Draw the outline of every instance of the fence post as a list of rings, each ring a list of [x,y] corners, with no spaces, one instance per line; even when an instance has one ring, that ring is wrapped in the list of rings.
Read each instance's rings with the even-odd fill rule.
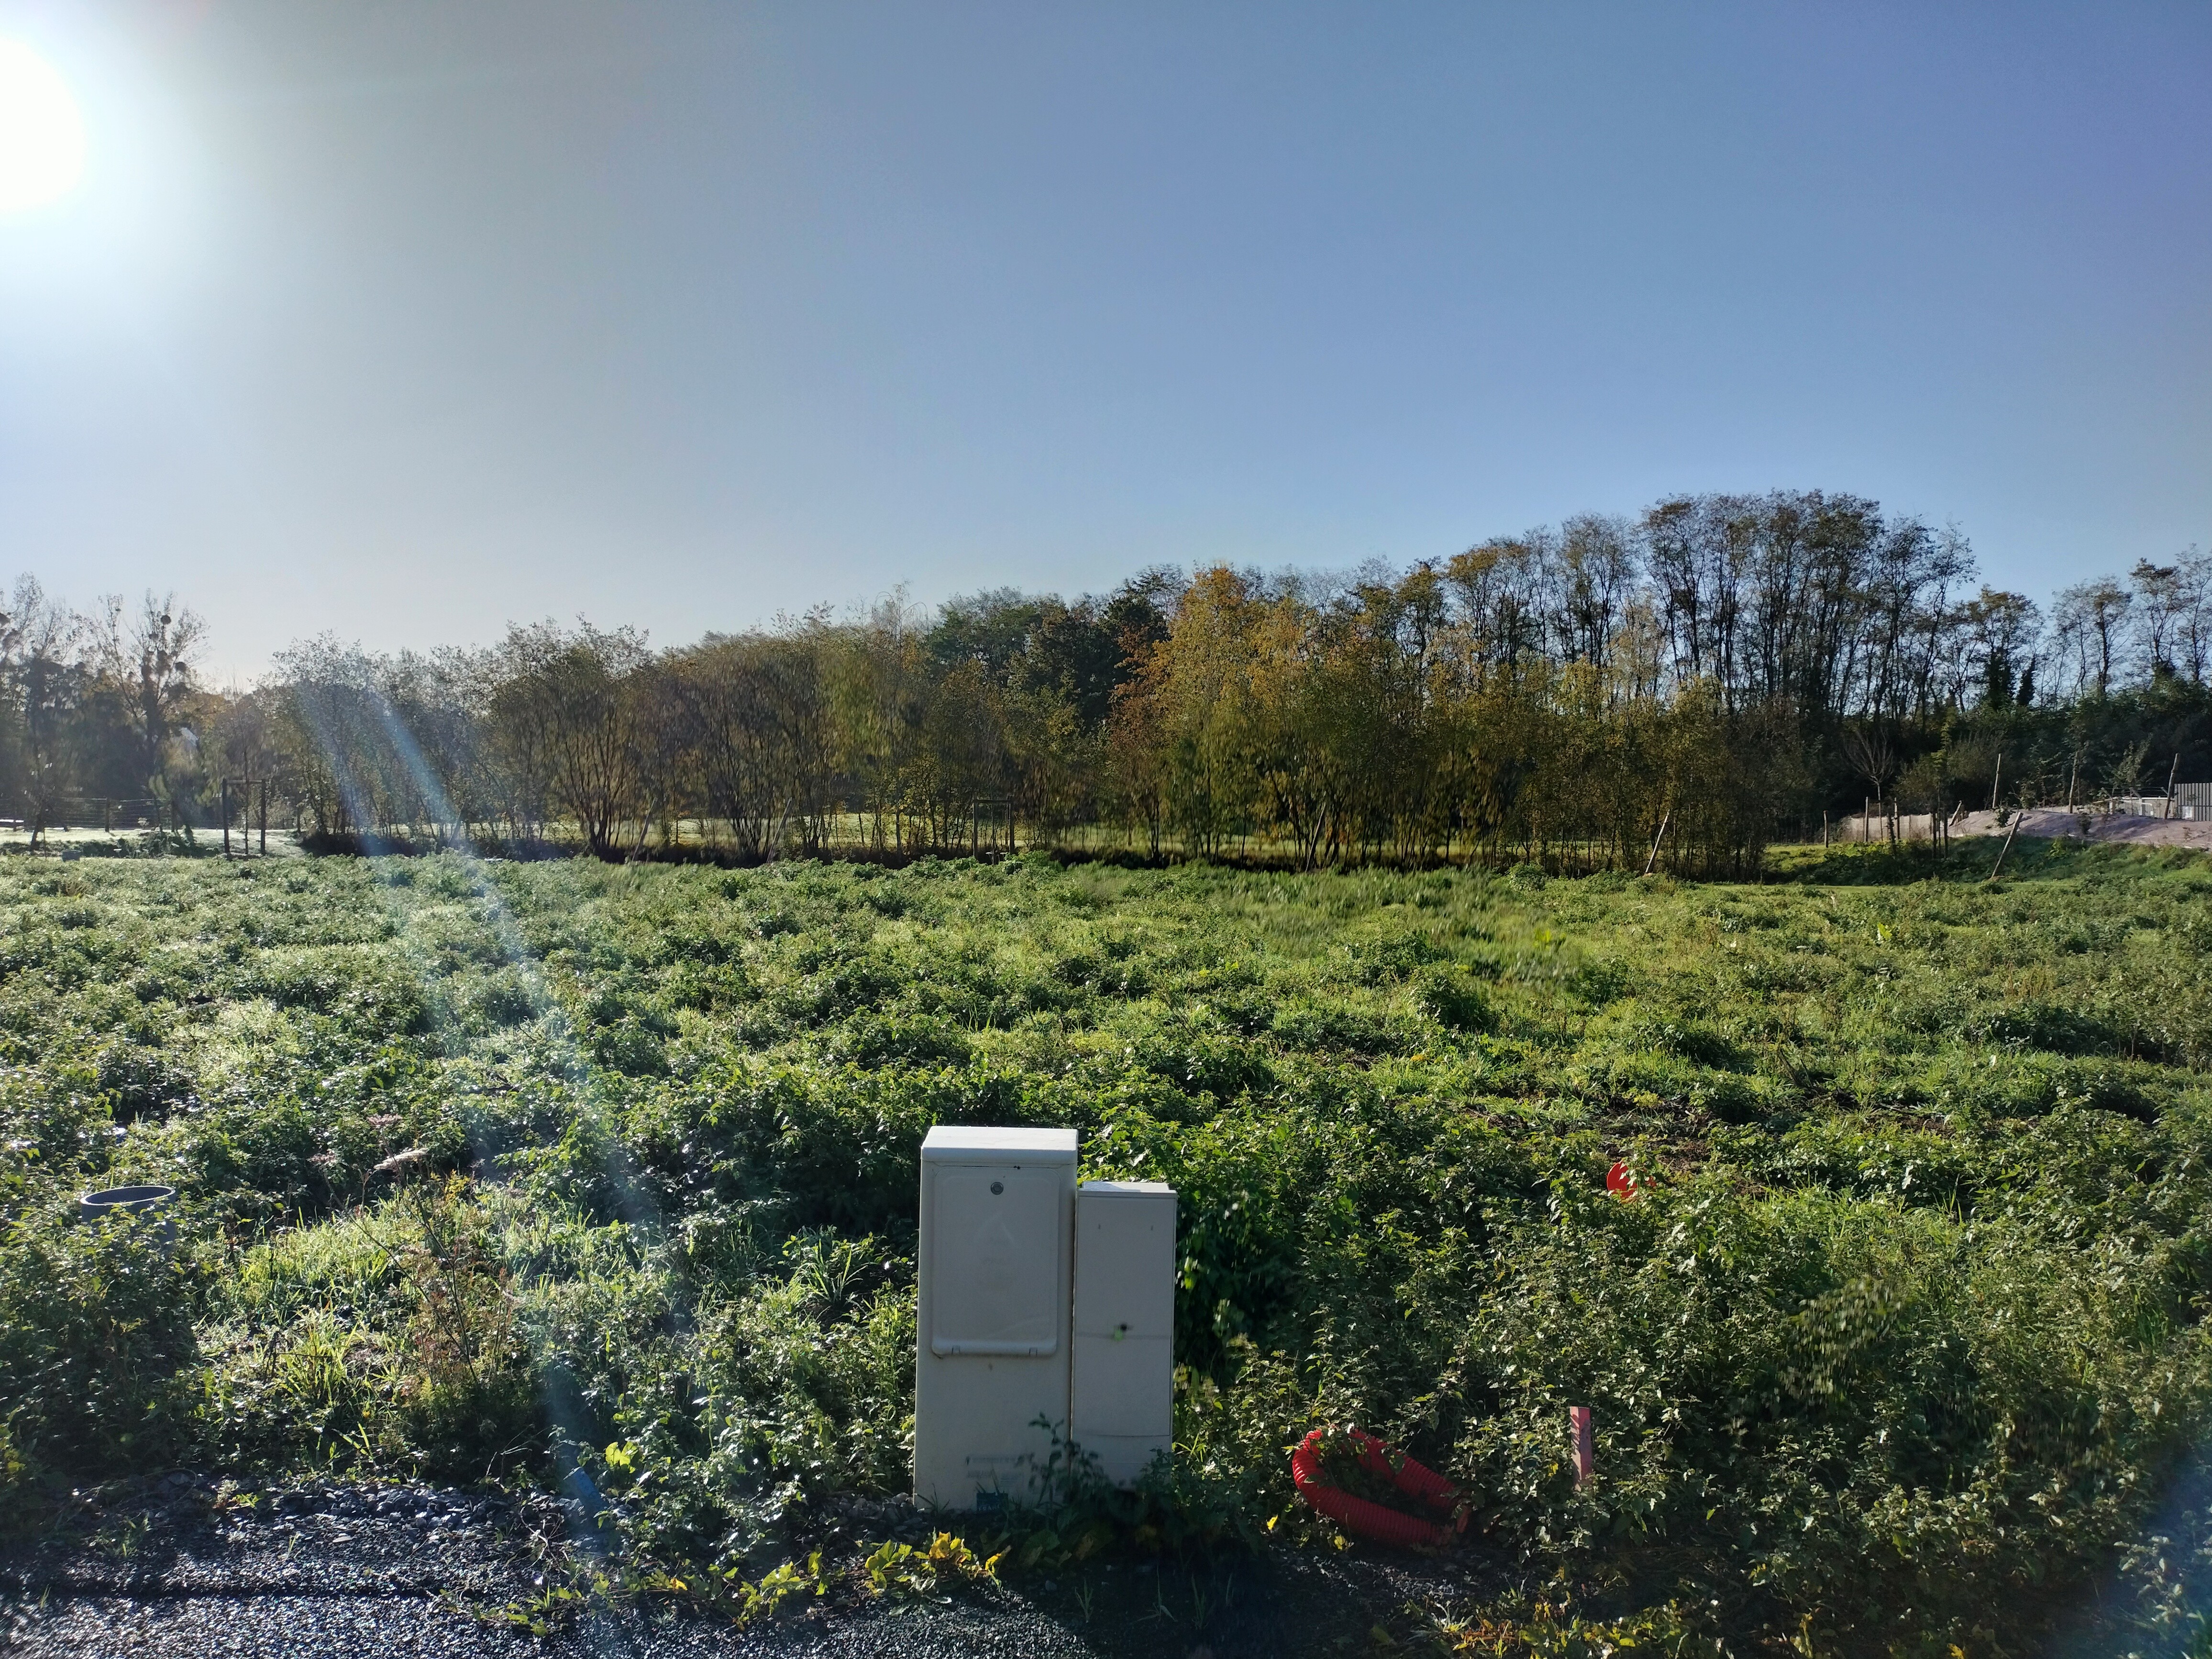
[[[2017,831],[2025,811],[2024,807],[2014,815],[2005,842],[2002,847],[1990,878],[1993,882],[1997,878]]]
[[[230,837],[228,804],[228,778],[219,780],[219,811],[222,821],[224,859],[228,860],[231,857]]]

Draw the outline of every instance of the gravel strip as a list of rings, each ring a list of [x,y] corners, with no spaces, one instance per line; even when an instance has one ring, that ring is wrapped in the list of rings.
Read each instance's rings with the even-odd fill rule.
[[[725,1622],[664,1608],[592,1614],[541,1638],[502,1621],[498,1611],[562,1582],[563,1511],[551,1498],[514,1500],[420,1486],[336,1485],[250,1495],[202,1477],[174,1476],[128,1492],[80,1499],[50,1536],[0,1553],[0,1644],[24,1655],[270,1656],[377,1659],[381,1656],[665,1656],[744,1654],[805,1659],[1159,1655],[1221,1659],[1367,1649],[1377,1622],[1409,1634],[1408,1604],[1437,1603],[1462,1590],[1465,1573],[1410,1558],[1336,1558],[1290,1553],[1194,1571],[1145,1563],[1095,1564],[1016,1585],[905,1606],[836,1595],[787,1625],[740,1632]]]

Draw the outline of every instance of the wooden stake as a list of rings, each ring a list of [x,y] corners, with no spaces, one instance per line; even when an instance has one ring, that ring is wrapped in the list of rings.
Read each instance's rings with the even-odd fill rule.
[[[1662,820],[1655,840],[1644,874],[1647,877],[1651,875],[1656,866],[1656,859],[1671,819],[1671,806],[1662,815]]]
[[[2014,839],[2016,836],[2021,819],[2024,813],[2024,809],[2015,813],[1990,879],[1993,882],[1996,879]]]

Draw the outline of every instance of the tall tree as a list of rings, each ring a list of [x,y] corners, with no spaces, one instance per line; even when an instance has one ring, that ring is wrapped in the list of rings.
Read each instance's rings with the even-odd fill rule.
[[[2057,597],[2053,617],[2055,641],[2073,668],[2076,690],[2091,690],[2100,698],[2108,696],[2122,663],[2125,641],[2124,625],[2132,605],[2132,595],[2111,577],[2100,577],[2064,588]]]

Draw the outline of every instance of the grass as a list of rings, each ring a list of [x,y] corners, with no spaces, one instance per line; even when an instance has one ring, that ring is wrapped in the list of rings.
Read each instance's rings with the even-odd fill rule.
[[[1138,1495],[1087,1497],[1004,1541],[1003,1573],[1049,1571],[1117,1547],[1202,1553],[1267,1535],[1331,1542],[1289,1502],[1286,1447],[1316,1421],[1354,1421],[1392,1437],[1473,1495],[1472,1539],[1520,1576],[1515,1597],[1439,1613],[1429,1637],[1483,1653],[1705,1639],[1865,1652],[2019,1652],[2063,1633],[2094,1651],[2181,1652],[2200,1638],[2207,1530],[2193,1459],[2212,1418],[2212,1098],[2211,867],[2185,854],[2023,845],[1991,885],[1988,848],[1785,852],[1763,886],[1457,872],[1286,875],[1012,862],[712,869],[424,859],[0,862],[0,1476],[26,1515],[53,1485],[177,1463],[590,1483],[634,1580],[754,1608],[780,1562],[890,1560],[849,1500],[904,1490],[910,1434],[915,1155],[933,1121],[1067,1123],[1083,1130],[1086,1175],[1164,1177],[1182,1193],[1177,1459]],[[88,1184],[145,1179],[180,1187],[182,1243],[165,1253],[146,1227],[70,1225],[70,1199]],[[1595,1407],[1601,1480],[1573,1486],[1567,1406]],[[1616,1158],[1642,1184],[1633,1203],[1602,1191]]]

